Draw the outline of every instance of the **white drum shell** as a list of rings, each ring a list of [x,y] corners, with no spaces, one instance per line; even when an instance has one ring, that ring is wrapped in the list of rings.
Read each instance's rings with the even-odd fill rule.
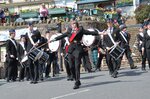
[[[86,46],[90,46],[94,43],[95,39],[95,36],[91,35],[83,35],[82,40],[83,44]],[[90,31],[96,31],[93,29],[86,29]]]
[[[53,42],[52,42],[48,44],[49,48],[52,52],[56,52],[59,48],[60,44],[60,41],[55,41]],[[50,38],[50,40],[52,40],[56,38],[56,37],[61,35],[61,33],[55,33],[57,34],[53,34]]]

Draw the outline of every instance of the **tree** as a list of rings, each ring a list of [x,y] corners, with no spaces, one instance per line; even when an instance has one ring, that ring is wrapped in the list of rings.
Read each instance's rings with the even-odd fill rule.
[[[150,5],[140,5],[135,11],[135,17],[137,21],[137,23],[143,23],[144,21],[144,19],[146,19],[150,17]]]

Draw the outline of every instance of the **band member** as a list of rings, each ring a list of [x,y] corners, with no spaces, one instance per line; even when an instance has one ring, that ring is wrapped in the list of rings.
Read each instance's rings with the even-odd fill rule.
[[[17,43],[15,39],[15,36],[16,34],[14,29],[10,29],[9,31],[9,36],[11,37],[7,40],[6,45],[6,51],[7,55],[6,59],[8,63],[7,66],[8,64],[8,69],[7,67],[8,71],[7,78],[7,82],[11,81],[9,80],[16,81],[17,75],[17,71],[18,59],[17,50],[18,52]]]
[[[29,83],[34,84],[38,83],[37,80],[38,82],[39,70],[38,72],[39,66],[39,65],[38,61],[34,61],[34,60],[30,58],[30,52],[31,54],[34,50],[34,48],[38,47],[38,46],[40,42],[41,35],[39,31],[38,30],[34,30],[33,28],[33,24],[31,23],[29,23],[28,26],[29,31],[28,32],[26,35],[27,35],[27,48],[26,46],[27,49],[28,57],[29,71],[30,69],[31,82]]]
[[[26,54],[25,45],[26,47],[25,43],[26,45],[26,36],[25,35],[21,35],[20,41],[21,40],[19,44],[18,45],[18,51],[19,55],[18,59],[19,57],[20,66],[19,79],[19,81],[23,81],[24,80],[25,72],[25,68],[27,67],[23,66],[23,63],[22,65],[21,61]]]
[[[77,21],[72,21],[71,26],[71,28],[68,28],[68,31],[60,36],[57,37],[53,40],[51,41],[59,40],[63,38],[68,36],[69,38],[70,44],[68,49],[68,53],[69,65],[71,69],[71,71],[73,74],[75,81],[75,83],[73,89],[78,89],[81,84],[80,79],[80,68],[81,60],[83,49],[81,43],[82,38],[83,34],[92,35],[98,35],[98,33],[96,32],[91,32],[83,29],[83,27],[79,27],[79,25]]]
[[[142,47],[142,55],[146,55],[146,57],[148,61],[149,69],[150,67],[150,21],[147,26],[147,28],[144,33],[144,37]]]
[[[138,45],[137,43],[138,50],[140,53],[142,57],[142,67],[141,68],[144,72],[146,69],[145,70],[146,66],[146,64],[145,66],[146,62],[146,55],[145,54],[147,53],[143,53],[142,55],[142,47],[144,36],[144,29],[142,25],[139,29],[139,33],[137,35],[137,39]],[[144,50],[144,52],[145,52],[145,51]]]
[[[49,78],[50,76],[49,77],[50,71],[50,66],[51,68],[50,64],[51,66],[50,61],[51,60],[48,60],[45,68],[45,78]],[[46,31],[45,37],[46,43],[48,40],[49,38],[50,40],[50,31],[48,31],[50,30]],[[45,47],[44,50],[48,55],[50,55],[50,50],[48,46],[48,45],[47,43]]]
[[[84,70],[90,72],[88,73],[92,72],[92,70],[91,63],[89,58],[88,47],[83,45],[82,44],[83,48],[82,58],[83,62],[83,67],[86,69]]]
[[[126,50],[124,52],[124,53],[126,56],[129,62],[130,66],[131,69],[135,69],[138,67],[134,65],[134,62],[131,56],[131,50],[129,44],[130,39],[130,35],[127,31],[127,29],[126,25],[120,25],[120,29],[119,38],[120,45],[119,43],[120,47],[121,47]],[[121,61],[123,56],[123,54],[119,61],[119,67],[121,65]]]
[[[118,39],[117,36],[118,32],[119,34],[119,29],[114,27],[113,26],[113,21],[114,20],[110,19],[108,20],[107,21],[107,26],[108,26],[107,30],[103,33],[103,37],[104,47],[106,50],[106,63],[107,63],[110,75],[114,78],[116,78],[118,73],[117,71],[118,69],[118,60],[115,60],[109,53],[112,48],[112,46],[115,46],[113,45],[118,44],[117,39]]]
[[[58,60],[58,52],[56,51],[57,52],[52,52],[49,48],[49,46],[47,45],[45,50],[48,55],[49,53],[49,59],[47,63],[45,73],[45,77],[47,78],[51,77],[49,76],[51,69],[51,63],[52,65],[52,69],[53,67],[52,71],[53,69],[52,74],[53,78],[55,76],[57,76],[55,75],[59,73],[59,67],[57,62]],[[50,37],[50,33],[53,33],[49,30],[47,32],[46,30],[46,35],[45,35],[46,37],[46,41],[48,41]]]
[[[66,38],[65,36],[64,41],[64,48],[62,49],[66,49],[62,52],[64,52],[64,62],[66,70],[67,76],[67,80],[69,81],[73,81],[73,74],[71,72],[70,65],[69,67],[68,54],[68,48],[70,44],[67,36]]]
[[[98,71],[96,70],[101,71],[102,60],[104,56],[105,58],[106,55],[103,42],[103,35],[101,35],[98,45],[98,62],[97,62],[95,71]]]

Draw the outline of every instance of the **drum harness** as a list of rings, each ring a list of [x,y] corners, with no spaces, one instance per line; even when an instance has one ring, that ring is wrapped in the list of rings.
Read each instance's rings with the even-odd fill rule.
[[[107,33],[109,37],[114,45],[111,47],[109,48],[111,49],[117,46],[119,46],[117,45],[121,42],[117,43],[116,43],[112,37],[111,32],[113,31],[109,30],[111,31]],[[124,35],[123,37],[125,38]],[[122,33],[122,35],[123,35],[123,34]],[[126,39],[126,41],[127,41],[127,40]]]

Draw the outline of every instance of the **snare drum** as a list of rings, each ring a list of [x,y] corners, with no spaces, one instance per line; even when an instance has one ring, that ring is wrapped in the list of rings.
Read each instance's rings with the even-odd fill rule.
[[[108,53],[116,60],[118,60],[123,54],[125,50],[125,49],[122,48],[118,45],[114,45],[110,52]]]
[[[34,61],[36,61],[42,56],[43,52],[40,50],[36,48],[33,48],[29,54],[29,58]]]
[[[28,66],[27,62],[28,64],[28,57],[26,56],[24,56],[21,61],[20,63],[22,67],[27,67]]]
[[[34,48],[29,54],[29,58],[33,60],[33,61],[37,61],[37,59],[39,63],[42,64],[43,64],[48,60],[49,56],[48,54],[36,48]]]
[[[48,58],[49,60],[49,55],[47,53],[43,52],[42,55],[38,60],[39,64],[45,64],[43,63],[47,62]]]
[[[59,41],[55,41],[48,44],[48,45],[51,51],[54,52],[55,52],[59,49],[60,43]],[[53,34],[50,38],[50,40],[52,40],[56,38],[56,37],[62,35],[59,33],[55,33],[57,34]]]

